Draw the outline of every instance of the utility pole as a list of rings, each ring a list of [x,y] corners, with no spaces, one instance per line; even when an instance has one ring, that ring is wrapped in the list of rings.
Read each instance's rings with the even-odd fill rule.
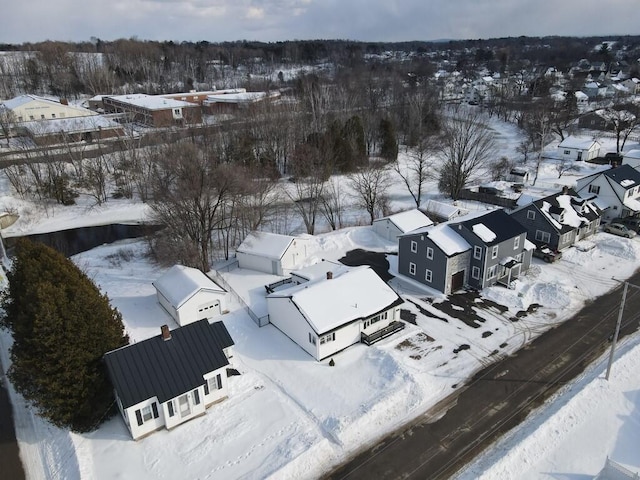
[[[621,325],[626,298],[628,289],[629,283],[625,281],[624,286],[622,298],[617,321],[612,343],[610,355],[608,362],[606,374],[605,379],[608,381],[614,357],[615,350],[618,337]]]

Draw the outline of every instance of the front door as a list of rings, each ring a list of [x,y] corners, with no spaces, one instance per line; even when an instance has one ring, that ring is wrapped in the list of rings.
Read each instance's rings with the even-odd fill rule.
[[[464,270],[459,272],[458,272],[453,275],[452,276],[451,293],[452,293],[462,288],[464,284]]]
[[[184,417],[190,415],[191,411],[188,395],[189,394],[186,394],[178,398],[179,404],[179,409],[181,417]]]
[[[582,159],[582,153],[584,152],[580,151],[579,151],[577,155],[577,161],[581,161]]]

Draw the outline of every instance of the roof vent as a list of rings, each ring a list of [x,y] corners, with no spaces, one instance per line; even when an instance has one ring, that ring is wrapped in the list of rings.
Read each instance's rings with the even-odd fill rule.
[[[168,325],[167,326],[166,324],[161,326],[161,335],[163,340],[166,341],[170,340],[171,338],[171,334]]]

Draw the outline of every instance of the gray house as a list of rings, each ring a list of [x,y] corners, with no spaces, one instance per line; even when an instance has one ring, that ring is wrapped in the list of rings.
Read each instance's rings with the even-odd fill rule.
[[[399,244],[398,270],[400,274],[447,294],[454,292],[465,286],[481,289],[499,283],[509,286],[520,274],[529,268],[534,245],[526,240],[526,229],[503,211],[499,209],[463,222],[443,224],[414,231],[400,237]]]
[[[458,223],[452,226],[473,248],[470,260],[471,275],[467,282],[470,287],[481,289],[499,283],[507,286],[530,266],[534,245],[527,241],[525,228],[503,210],[498,209],[482,216]]]
[[[600,223],[601,211],[590,199],[581,198],[574,190],[565,187],[562,191],[538,200],[522,207],[510,215],[526,229],[528,239],[538,245],[546,245],[553,250],[562,250],[572,245],[577,241],[595,233]]]
[[[467,283],[471,246],[447,224],[440,224],[419,229],[399,237],[399,248],[398,269],[399,273],[446,294],[450,294],[461,288]]]

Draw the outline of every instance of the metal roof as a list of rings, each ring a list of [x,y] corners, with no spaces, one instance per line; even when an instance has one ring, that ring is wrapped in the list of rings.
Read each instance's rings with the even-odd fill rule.
[[[527,231],[522,225],[512,218],[502,209],[496,209],[484,215],[468,220],[460,222],[468,231],[473,233],[473,226],[481,223],[492,232],[495,234],[495,238],[490,241],[482,241],[487,245],[494,245],[515,237]],[[450,224],[455,230],[457,224]]]
[[[159,335],[104,354],[104,360],[112,382],[123,407],[127,408],[155,396],[161,404],[204,384],[204,375],[230,364],[222,349],[232,346],[234,343],[222,321],[210,323],[204,319],[170,331],[172,337],[166,341]]]

